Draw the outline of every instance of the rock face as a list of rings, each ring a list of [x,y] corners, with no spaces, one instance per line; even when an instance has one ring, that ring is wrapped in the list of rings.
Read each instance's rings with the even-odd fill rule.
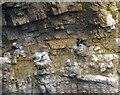
[[[85,92],[90,93],[118,93],[118,83],[117,68],[119,55],[116,44],[120,45],[119,44],[119,39],[116,35],[118,31],[118,14],[119,10],[118,3],[114,2],[108,2],[104,3],[100,2],[84,2],[86,3],[78,2],[36,2],[38,3],[23,2],[11,3],[2,3],[2,25],[3,29],[2,38],[3,45],[2,46],[3,55],[8,55],[5,57],[9,58],[12,54],[13,56],[12,43],[17,42],[23,45],[26,57],[20,57],[22,56],[16,57],[15,55],[17,61],[16,65],[12,65],[5,62],[3,64],[3,80],[2,78],[3,84],[3,93],[64,93],[81,93]],[[34,65],[35,65],[34,61],[29,58],[37,52],[46,52],[49,57],[51,66],[48,68],[37,69]],[[76,38],[79,38],[85,41],[85,45],[81,45],[80,47],[77,47],[76,42]],[[70,66],[65,66],[67,58],[72,62]]]
[[[23,80],[24,79],[12,79],[8,81],[6,82],[8,83],[3,82],[5,83],[3,87],[4,87],[3,90],[4,93],[12,93],[10,92],[19,93],[84,93],[82,92],[91,93],[116,93],[118,90],[114,88],[118,85],[118,81],[117,83],[114,77],[114,79],[106,77],[99,76],[93,76],[91,75],[87,76],[83,76],[76,78],[77,77],[72,78],[74,77],[63,76],[60,74],[42,74],[38,72],[32,77],[28,77]]]

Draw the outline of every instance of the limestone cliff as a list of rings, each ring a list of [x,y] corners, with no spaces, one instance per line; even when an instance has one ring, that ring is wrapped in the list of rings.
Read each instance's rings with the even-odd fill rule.
[[[45,92],[50,93],[80,93],[84,92],[101,93],[111,93],[118,92],[118,77],[117,73],[118,59],[118,47],[116,44],[116,38],[118,38],[118,25],[119,21],[118,17],[119,11],[119,3],[113,2],[97,2],[95,3],[85,2],[39,2],[35,3],[25,2],[20,2],[16,3],[2,3],[2,25],[3,29],[2,36],[2,40],[3,44],[2,49],[2,55],[9,51],[11,55],[12,53],[11,47],[14,41],[21,43],[24,48],[25,52],[27,56],[25,59],[21,57],[17,58],[17,65],[12,65],[7,63],[3,63],[3,93],[9,92],[37,93]],[[52,61],[50,69],[44,70],[38,70],[34,65],[33,61],[29,60],[29,56],[32,56],[34,52],[48,52],[51,60]],[[77,37],[84,40],[86,45],[82,50],[76,51],[75,42]],[[73,67],[66,67],[65,63],[67,59],[70,59],[74,65]]]

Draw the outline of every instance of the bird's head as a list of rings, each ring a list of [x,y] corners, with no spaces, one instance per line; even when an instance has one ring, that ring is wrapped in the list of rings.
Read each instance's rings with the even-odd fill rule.
[[[14,42],[13,45],[14,46],[18,43]]]
[[[72,61],[69,59],[68,58],[66,62],[69,63]]]
[[[81,39],[77,38],[75,39],[78,41]]]

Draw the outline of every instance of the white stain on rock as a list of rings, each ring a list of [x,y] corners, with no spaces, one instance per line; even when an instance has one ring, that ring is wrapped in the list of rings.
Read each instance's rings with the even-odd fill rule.
[[[97,47],[94,48],[95,51],[97,51],[101,49],[101,48],[97,46]]]
[[[115,29],[115,25],[116,23],[111,14],[108,14],[107,17],[107,23],[106,21],[107,25],[108,26],[112,29]]]
[[[85,75],[77,76],[78,79],[81,79],[87,81],[91,81],[103,83],[107,83],[113,86],[118,86],[118,77],[113,76],[115,77],[108,77],[100,75],[94,75],[88,74],[90,75]]]
[[[8,63],[11,63],[11,60],[7,57],[0,57],[0,63],[6,63],[4,62]]]
[[[120,46],[120,38],[116,38],[116,42],[117,46]]]

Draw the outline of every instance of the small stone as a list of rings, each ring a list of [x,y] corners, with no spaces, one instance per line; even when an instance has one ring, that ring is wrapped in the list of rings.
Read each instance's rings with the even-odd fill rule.
[[[96,55],[92,55],[92,59],[90,60],[97,62],[99,60],[97,56]]]
[[[62,32],[56,31],[56,33],[54,33],[54,37],[57,39],[63,39],[68,38],[68,36],[66,32]]]
[[[97,46],[97,47],[94,48],[95,51],[97,51],[101,49],[101,48]]]
[[[61,25],[60,29],[65,29],[64,25]]]
[[[15,78],[14,77],[10,77],[10,80],[15,80]]]
[[[20,51],[19,49],[16,49],[13,53],[14,56],[19,57]]]
[[[9,58],[5,57],[0,57],[0,62],[5,63],[6,62],[7,63],[11,63],[11,60]]]
[[[112,61],[110,60],[115,60],[119,58],[120,57],[116,54],[105,54],[104,57],[104,59],[108,62]]]
[[[102,49],[98,51],[99,54],[104,53],[104,51]]]
[[[11,60],[12,62],[10,63],[14,64],[17,64],[17,57],[15,56],[13,56]]]
[[[89,63],[91,64],[88,64],[89,69],[90,68],[94,68],[94,64],[93,63]]]
[[[7,82],[7,79],[6,78],[2,78],[2,82],[5,83]]]
[[[113,11],[117,11],[118,9],[115,3],[116,2],[111,2],[113,3],[109,5],[109,10],[113,12]]]
[[[64,74],[64,76],[75,77],[75,76],[80,74],[80,68],[77,66],[73,66],[71,67],[65,67],[64,70],[63,76]]]
[[[113,63],[111,62],[107,65],[105,66],[109,69],[112,69],[113,67]]]
[[[41,85],[40,88],[43,94],[44,92],[45,94],[46,90],[45,86]]]
[[[5,54],[4,52],[4,57],[11,58],[11,56],[10,52],[6,52]]]
[[[42,67],[43,68],[39,67],[38,66],[39,71],[37,71],[37,75],[47,75],[51,74],[51,72],[48,68],[48,71],[47,68],[42,69],[44,68]]]
[[[105,72],[106,70],[106,68],[105,63],[99,63],[100,70],[101,72]]]
[[[56,40],[52,41],[48,41],[47,43],[49,44],[50,48],[55,49],[62,49],[66,47],[67,42],[64,40]]]
[[[41,49],[39,49],[43,52],[50,52],[50,50],[46,45],[45,47],[41,47]]]
[[[22,57],[26,57],[25,51],[24,50],[20,50],[20,54]]]
[[[120,46],[120,38],[116,38],[116,42],[117,46]]]
[[[4,71],[8,71],[8,69],[9,68],[5,67],[1,69]]]

